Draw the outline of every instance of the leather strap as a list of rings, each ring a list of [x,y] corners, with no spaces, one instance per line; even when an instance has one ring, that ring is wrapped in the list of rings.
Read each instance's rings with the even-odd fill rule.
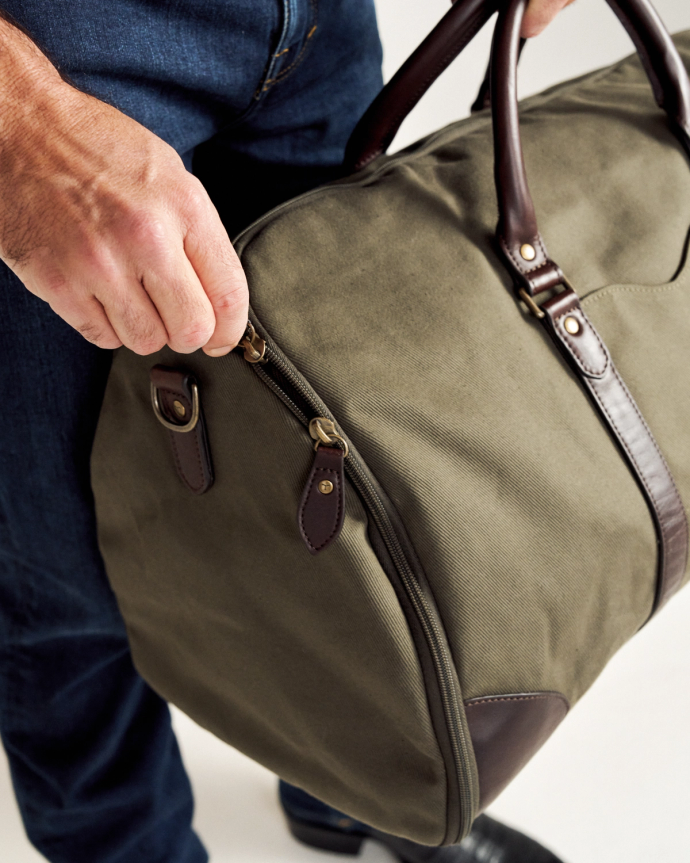
[[[521,146],[517,98],[517,62],[519,54],[520,31],[527,0],[510,0],[499,15],[494,35],[491,64],[491,94],[495,155],[495,177],[499,208],[498,241],[517,284],[533,297],[563,282],[563,274],[549,257],[538,229],[534,207],[528,186]],[[658,104],[668,112],[672,127],[690,155],[690,84],[685,68],[671,39],[658,16],[647,0],[607,0],[633,38],[650,79]]]
[[[454,5],[396,73],[375,99],[357,124],[347,144],[344,165],[348,171],[354,171],[364,167],[387,150],[405,118],[432,84],[459,54],[496,11],[501,0],[457,0]]]
[[[539,313],[547,331],[578,377],[637,480],[653,517],[658,541],[658,567],[656,593],[650,616],[660,609],[679,588],[687,567],[689,538],[686,512],[668,466],[642,414],[614,365],[607,349],[557,265],[549,258],[537,226],[534,208],[527,184],[520,139],[516,79],[520,27],[527,0],[509,0],[508,6],[499,14],[492,51],[492,108],[494,121],[495,171],[500,213],[498,240],[517,287],[534,296],[547,289],[565,285],[565,289],[533,310]],[[686,98],[690,91],[684,67],[676,70],[673,58],[678,56],[669,38],[671,48],[664,60],[664,74],[653,77],[653,86],[663,87],[661,94],[667,108],[676,111],[674,118],[676,131],[688,138],[682,127],[684,113],[690,103]],[[655,15],[644,19],[651,32],[641,42],[651,57],[652,46],[664,43],[663,26]],[[640,26],[642,12],[647,13],[647,0],[628,0],[627,4],[638,16],[633,23],[627,18],[628,26]],[[527,261],[519,250],[529,243],[532,260]]]
[[[547,330],[582,383],[636,478],[647,501],[655,523],[659,549],[657,589],[651,614],[659,610],[679,588],[686,570],[688,554],[688,525],[684,506],[668,466],[637,405],[613,363],[606,347],[582,308],[576,294],[570,288],[541,305]]]
[[[315,555],[329,547],[338,537],[343,526],[345,505],[344,498],[344,451],[335,447],[319,446],[316,452],[312,468],[306,483],[299,506],[298,519],[300,533],[310,553]]]
[[[212,486],[214,479],[209,447],[203,412],[199,405],[199,417],[193,429],[187,432],[168,430],[174,463],[180,479],[191,492],[197,495],[203,494]],[[192,391],[192,385],[198,386],[194,376],[184,370],[157,365],[150,370],[150,379],[157,392],[158,402],[161,414],[168,423],[184,428],[192,416],[194,399]]]

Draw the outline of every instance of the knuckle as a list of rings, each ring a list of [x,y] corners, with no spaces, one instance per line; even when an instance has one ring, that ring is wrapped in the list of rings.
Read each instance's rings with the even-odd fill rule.
[[[205,188],[201,182],[193,175],[189,175],[184,192],[184,196],[187,209],[193,214],[198,214],[207,210],[209,205],[210,200]]]
[[[216,312],[225,316],[240,311],[245,304],[247,297],[246,287],[243,285],[235,285],[223,290],[213,297],[213,306]]]
[[[62,273],[54,269],[52,272],[44,273],[37,280],[40,285],[40,295],[58,299],[59,298],[70,292],[73,288],[71,281]]]
[[[166,335],[161,323],[146,311],[136,310],[128,306],[125,312],[125,328],[128,334],[124,344],[139,355],[148,355],[161,350],[166,343]]]
[[[148,211],[134,213],[131,217],[129,227],[129,233],[132,240],[137,246],[142,247],[149,251],[159,252],[166,247],[167,233],[165,221]]]
[[[109,334],[99,325],[93,322],[86,322],[76,327],[77,331],[89,342],[97,345],[106,339]]]
[[[139,355],[146,356],[158,352],[165,346],[166,342],[165,338],[160,336],[137,336],[127,346],[135,353]]]
[[[214,327],[212,322],[206,322],[198,321],[175,331],[174,335],[171,334],[171,342],[179,349],[186,352],[193,351],[202,347],[208,342],[212,335]]]

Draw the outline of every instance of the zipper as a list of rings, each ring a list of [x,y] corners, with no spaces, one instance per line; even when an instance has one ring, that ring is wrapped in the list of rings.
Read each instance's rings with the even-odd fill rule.
[[[459,795],[459,823],[458,836],[449,838],[451,843],[470,832],[475,805],[473,786],[468,767],[472,760],[471,745],[461,718],[461,707],[454,681],[454,666],[446,646],[442,625],[435,610],[430,603],[408,559],[385,505],[362,465],[350,449],[346,440],[335,432],[335,423],[325,406],[305,379],[301,377],[291,365],[259,335],[250,321],[245,334],[238,347],[243,349],[245,359],[264,383],[278,396],[314,437],[312,430],[318,421],[327,428],[332,438],[330,445],[340,446],[345,450],[344,457],[345,470],[378,528],[422,629],[432,658],[453,756],[453,763],[445,766],[456,779]]]

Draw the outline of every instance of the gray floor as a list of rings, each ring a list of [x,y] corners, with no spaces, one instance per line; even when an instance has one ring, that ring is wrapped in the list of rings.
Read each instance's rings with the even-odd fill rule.
[[[690,588],[617,656],[562,728],[494,806],[493,813],[547,842],[570,863],[688,863],[690,854]],[[178,713],[175,720],[197,797],[197,827],[212,853],[213,863],[316,863],[337,858],[299,847],[286,833],[277,807],[274,776],[219,742]],[[527,53],[521,66],[521,91],[526,94],[620,58],[631,51],[627,37],[601,0],[578,0]],[[481,34],[477,42],[432,90],[403,128],[396,144],[403,145],[465,114],[483,71],[488,49],[488,34]],[[390,74],[448,7],[447,0],[377,0],[386,56],[386,73]],[[0,753],[0,863],[36,863],[44,859],[26,842],[13,799],[4,758]],[[690,27],[690,4],[685,0],[657,0],[656,5],[671,31]],[[371,843],[360,859],[364,863],[384,863],[393,859]]]

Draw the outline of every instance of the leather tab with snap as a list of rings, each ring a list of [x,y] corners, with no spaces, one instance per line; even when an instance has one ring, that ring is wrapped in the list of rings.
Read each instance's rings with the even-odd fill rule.
[[[314,555],[324,550],[336,540],[340,533],[344,519],[344,451],[335,447],[319,445],[316,451],[313,465],[303,492],[299,508],[298,519],[300,533],[310,553]]]
[[[200,495],[207,491],[213,483],[214,479],[209,447],[203,414],[201,409],[198,383],[194,376],[185,370],[156,365],[150,371],[152,405],[155,416],[167,430],[172,449],[173,460],[180,479],[193,494]]]

